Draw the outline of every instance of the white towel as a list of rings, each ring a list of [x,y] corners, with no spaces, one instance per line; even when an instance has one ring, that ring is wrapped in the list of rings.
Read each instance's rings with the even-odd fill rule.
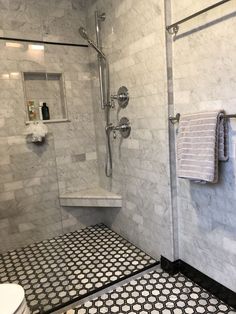
[[[43,142],[45,138],[48,133],[48,129],[47,126],[40,121],[35,121],[27,127],[25,134],[30,137],[30,141],[34,143],[39,143]]]
[[[228,133],[227,126],[227,122],[224,116],[224,111],[213,111],[211,112],[203,112],[188,114],[181,116],[177,141],[177,154],[178,166],[177,171],[178,177],[189,179],[197,182],[204,183],[209,182],[214,183],[218,182],[218,160],[227,161],[228,159],[228,150],[227,139]]]

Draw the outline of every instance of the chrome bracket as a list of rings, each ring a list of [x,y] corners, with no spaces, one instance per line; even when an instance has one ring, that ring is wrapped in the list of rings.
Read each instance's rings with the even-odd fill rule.
[[[106,13],[101,13],[103,14],[98,15],[98,19],[102,21],[105,21],[106,17]]]
[[[166,28],[169,34],[171,35],[175,35],[175,37],[178,33],[179,29],[179,25],[176,24],[176,25],[169,27]]]
[[[169,121],[173,124],[177,123],[178,121],[179,123],[180,117],[180,113],[178,113],[174,116],[169,116]]]

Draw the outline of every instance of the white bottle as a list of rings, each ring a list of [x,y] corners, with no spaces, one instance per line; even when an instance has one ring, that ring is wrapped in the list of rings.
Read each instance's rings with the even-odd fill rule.
[[[40,100],[38,109],[39,111],[39,120],[43,120],[42,109],[43,103],[45,102],[41,101]]]

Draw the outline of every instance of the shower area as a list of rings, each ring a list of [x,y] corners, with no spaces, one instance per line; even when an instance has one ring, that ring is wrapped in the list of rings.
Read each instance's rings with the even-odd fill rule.
[[[230,121],[229,136],[230,160],[221,168],[222,180],[216,187],[191,184],[176,177],[176,139],[177,131],[176,114],[196,110],[225,108],[228,114],[235,113],[235,97],[232,92],[236,87],[232,69],[236,67],[235,60],[219,58],[216,52],[231,54],[236,46],[228,40],[234,36],[232,24],[236,24],[231,0],[207,15],[180,26],[171,23],[202,9],[203,3],[187,0],[172,5],[170,1],[156,0],[60,0],[38,1],[17,0],[0,2],[0,101],[0,284],[17,283],[24,289],[26,302],[31,314],[155,313],[236,313],[230,306],[235,306],[235,300],[224,295],[219,300],[191,281],[179,265],[183,262],[216,281],[234,294],[236,277],[235,232],[235,177],[231,174],[235,166],[235,120]],[[177,294],[186,304],[181,307],[175,299]],[[3,312],[0,307],[0,314],[25,314],[25,312]],[[156,307],[153,297],[164,307]],[[200,294],[198,302],[191,293]],[[210,51],[211,58],[207,55],[206,45]],[[215,312],[208,309],[215,305]],[[179,288],[179,293],[171,291]],[[208,25],[207,18],[213,23]]]
[[[123,184],[129,175],[125,172],[121,181],[115,181],[119,176],[121,154],[128,154],[136,140],[132,138],[131,121],[133,112],[127,110],[132,104],[132,97],[125,84],[132,86],[126,79],[116,82],[110,48],[103,42],[110,17],[103,9],[91,6],[91,11],[84,1],[66,1],[39,3],[19,1],[0,7],[0,13],[3,19],[3,29],[0,40],[1,60],[1,113],[0,124],[1,156],[0,168],[1,176],[0,207],[0,284],[16,283],[23,287],[28,308],[31,314],[60,312],[64,308],[105,288],[158,265],[157,259],[151,256],[151,252],[144,252],[135,241],[128,241],[128,235],[120,230],[119,225],[112,227],[112,221],[119,217],[125,203],[123,193],[129,193]],[[42,18],[44,10],[49,13]]]

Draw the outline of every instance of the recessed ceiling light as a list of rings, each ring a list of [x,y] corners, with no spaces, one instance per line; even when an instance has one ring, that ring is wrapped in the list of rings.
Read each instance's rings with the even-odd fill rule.
[[[11,72],[10,75],[11,78],[18,78],[20,74],[19,72]]]
[[[19,43],[13,42],[6,42],[6,47],[19,48],[23,47],[23,45]]]
[[[1,77],[3,79],[9,79],[10,78],[9,74],[2,74]]]
[[[32,44],[30,44],[29,47],[29,49],[42,51],[43,49],[44,51],[44,45]]]

